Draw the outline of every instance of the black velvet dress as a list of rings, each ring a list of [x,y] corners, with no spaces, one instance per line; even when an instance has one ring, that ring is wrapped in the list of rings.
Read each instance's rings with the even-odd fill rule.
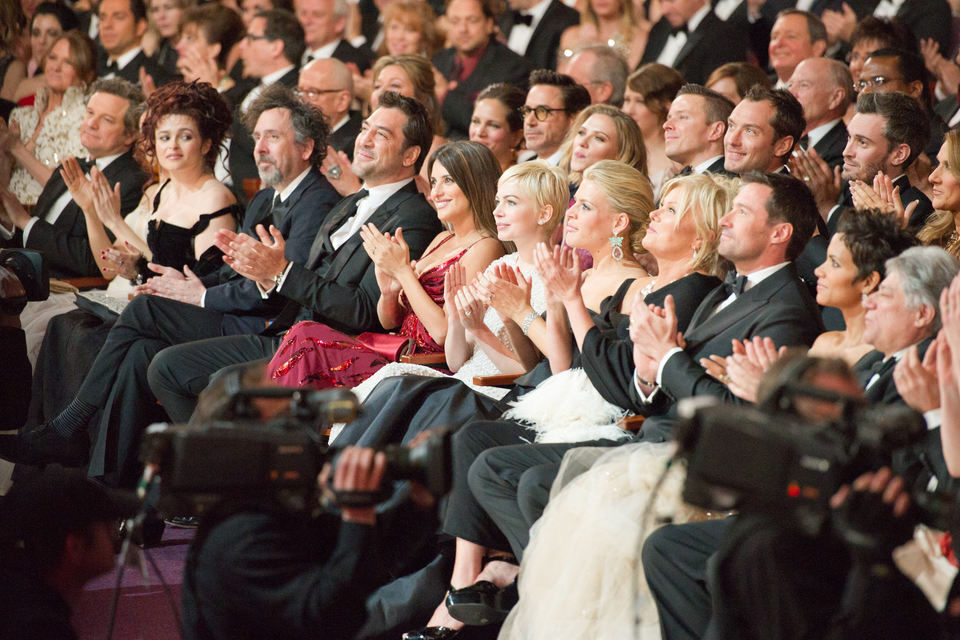
[[[115,313],[103,306],[79,297],[80,308],[54,317],[48,325],[38,357],[33,379],[28,425],[39,424],[59,414],[74,397],[117,317]],[[201,215],[197,222],[188,229],[162,221],[152,220],[148,222],[147,242],[153,255],[153,262],[178,269],[186,265],[200,278],[216,272],[222,264],[222,252],[213,245],[196,259],[194,245],[196,237],[205,230],[213,219],[226,215],[232,215],[236,221],[242,219],[243,209],[237,204],[233,204],[213,212]],[[159,207],[162,192],[169,181],[154,195],[153,212]],[[143,259],[141,273],[145,278],[156,275],[145,268]]]

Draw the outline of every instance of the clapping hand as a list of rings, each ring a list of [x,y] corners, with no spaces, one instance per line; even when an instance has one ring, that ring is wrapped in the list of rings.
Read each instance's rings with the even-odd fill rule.
[[[461,325],[468,331],[474,332],[484,324],[483,321],[488,306],[482,297],[473,287],[465,286],[455,293],[455,312]]]
[[[90,172],[93,207],[101,222],[108,228],[114,231],[123,223],[123,217],[121,211],[121,185],[119,181],[111,188],[107,179],[97,167],[93,167]]]
[[[136,288],[136,294],[151,294],[190,304],[200,305],[206,288],[197,276],[184,264],[183,273],[173,268],[148,262],[147,268],[160,276],[151,278],[145,283]]]
[[[524,318],[533,310],[530,302],[532,286],[532,279],[524,277],[518,269],[502,264],[497,264],[490,275],[484,274],[478,275],[474,284],[474,288],[481,297],[485,298],[487,303],[496,310],[503,321],[510,320],[517,324],[521,324]]]
[[[930,343],[922,361],[919,358],[917,346],[912,346],[896,365],[894,371],[894,381],[897,389],[904,401],[912,408],[922,413],[936,409],[940,407],[940,398],[937,371],[937,338]]]
[[[864,182],[857,180],[852,180],[849,184],[855,208],[859,210],[864,209],[876,209],[896,216],[904,229],[908,226],[910,217],[916,208],[918,201],[914,201],[904,207],[900,195],[899,187],[893,187],[893,181],[885,174],[878,172],[874,177],[872,187]]]
[[[646,356],[658,364],[671,349],[682,346],[682,336],[678,331],[678,323],[673,295],[668,295],[665,299],[663,308],[646,304],[640,296],[636,296],[631,312],[630,329],[630,335],[635,347],[635,351]]]
[[[112,247],[101,252],[101,261],[104,263],[100,270],[104,272],[115,272],[118,276],[129,279],[133,279],[137,277],[138,273],[137,265],[141,255],[140,251],[134,246],[128,242],[124,242],[124,247]]]
[[[97,215],[93,205],[94,199],[93,187],[91,182],[87,179],[76,158],[72,157],[68,157],[63,161],[60,173],[74,201],[81,209],[84,213]]]
[[[244,233],[238,233],[225,229],[218,230],[214,243],[224,254],[224,262],[241,275],[258,283],[265,291],[274,287],[274,278],[285,270],[289,262],[285,257],[285,241],[280,231],[271,224],[268,234],[263,225],[257,225],[256,230],[260,241]]]
[[[828,164],[822,160],[816,150],[812,148],[805,152],[798,149],[793,154],[789,162],[791,174],[804,181],[814,195],[818,209],[824,218],[837,202],[842,189],[841,170],[839,166],[831,170]]]
[[[544,243],[538,243],[534,252],[534,265],[541,274],[546,291],[561,302],[571,302],[580,298],[582,277],[579,256],[574,248],[554,246],[552,250]]]
[[[365,251],[374,263],[383,273],[397,280],[404,271],[412,269],[411,265],[409,248],[403,237],[402,228],[398,227],[393,237],[388,233],[381,233],[373,223],[367,223],[361,227],[360,232]]]

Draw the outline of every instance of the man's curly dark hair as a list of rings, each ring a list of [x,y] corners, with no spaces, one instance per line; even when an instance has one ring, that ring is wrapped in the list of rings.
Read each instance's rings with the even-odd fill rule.
[[[253,132],[262,113],[272,109],[287,109],[290,113],[296,144],[303,144],[309,139],[315,141],[310,160],[311,166],[319,168],[326,155],[327,140],[330,133],[329,125],[319,109],[300,100],[292,89],[277,83],[268,87],[249,105],[244,116],[244,124],[249,131]]]

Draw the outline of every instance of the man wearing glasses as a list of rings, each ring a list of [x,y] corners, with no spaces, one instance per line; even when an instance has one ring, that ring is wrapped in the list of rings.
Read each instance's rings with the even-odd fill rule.
[[[284,10],[260,11],[251,21],[245,37],[240,44],[240,53],[244,66],[245,80],[226,92],[225,97],[234,109],[234,119],[229,146],[229,181],[240,202],[246,202],[243,186],[245,179],[259,179],[253,153],[254,145],[251,134],[242,123],[249,105],[268,87],[276,83],[289,87],[297,86],[298,76],[296,62],[300,60],[305,47],[303,30],[292,13]]]
[[[590,105],[591,100],[588,91],[569,76],[548,70],[535,70],[529,76],[530,89],[527,94],[525,104],[521,109],[524,125],[524,137],[527,149],[535,154],[535,158],[544,160],[554,166],[558,165],[560,158],[560,147],[578,112]]]
[[[352,162],[354,142],[360,131],[362,119],[359,112],[349,110],[353,97],[353,83],[351,71],[344,63],[334,58],[315,59],[301,69],[296,93],[301,100],[319,109],[325,116],[332,131],[327,142],[334,150],[344,152]]]

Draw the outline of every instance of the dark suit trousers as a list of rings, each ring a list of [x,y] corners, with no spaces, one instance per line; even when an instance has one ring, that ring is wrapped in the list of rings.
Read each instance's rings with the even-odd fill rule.
[[[480,453],[470,468],[468,478],[470,488],[475,498],[508,541],[515,555],[520,558],[529,541],[529,528],[539,519],[547,505],[551,488],[559,470],[564,454],[571,449],[584,446],[616,446],[619,442],[608,440],[599,440],[590,442],[538,444],[519,444],[508,446],[500,446]],[[525,433],[530,433],[527,429],[516,425]],[[491,423],[496,424],[516,424],[512,423]]]
[[[94,443],[89,472],[95,477],[113,471],[119,472],[121,479],[129,480],[131,472],[136,472],[137,449],[140,433],[150,422],[163,418],[163,412],[159,409],[147,383],[147,368],[154,355],[166,346],[220,335],[221,314],[190,305],[154,296],[137,296],[121,313],[76,395],[80,400],[102,409],[101,418],[95,423],[91,436]]]
[[[673,525],[668,525],[654,531],[645,541],[642,551],[642,563],[648,585],[656,603],[660,621],[661,634],[664,640],[698,640],[703,637],[710,621],[712,610],[711,597],[707,582],[708,562],[720,546],[730,524],[730,519]]]
[[[9,429],[20,428],[26,420],[32,380],[30,364],[28,360],[24,333],[22,329],[14,327],[0,327],[0,361],[3,365],[0,369],[0,409],[4,417],[0,429]]]
[[[272,357],[280,344],[281,338],[255,335],[235,335],[210,338],[187,344],[176,345],[165,348],[154,357],[147,372],[150,389],[166,410],[171,420],[175,422],[187,422],[196,408],[198,397],[207,386],[215,373],[226,367]]]

